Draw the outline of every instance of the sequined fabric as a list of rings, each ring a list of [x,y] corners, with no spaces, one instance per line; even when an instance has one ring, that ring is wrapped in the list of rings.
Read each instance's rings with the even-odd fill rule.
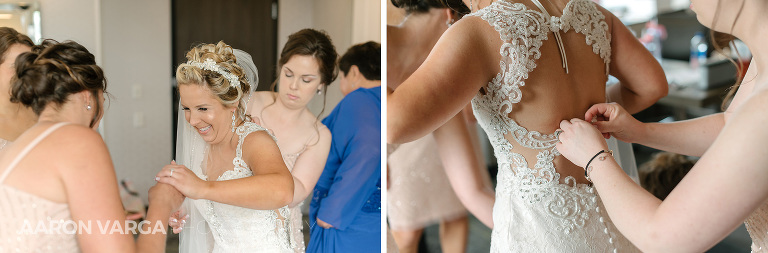
[[[768,202],[765,202],[756,210],[745,220],[745,225],[749,233],[752,240],[752,252],[768,252]]]
[[[11,142],[6,141],[8,140],[0,139],[0,150],[2,150]]]
[[[15,166],[30,150],[51,133],[67,123],[58,123],[45,131],[29,144],[8,167],[0,171],[0,253],[11,252],[58,252],[64,253],[75,252],[80,252],[76,237],[78,232],[77,227],[72,220],[68,204],[54,202],[4,184],[7,177],[13,171]],[[0,140],[0,149],[6,144],[6,140]],[[73,225],[69,226],[61,226],[68,223]]]
[[[0,183],[0,252],[59,252],[63,253],[72,252],[80,252],[75,233],[70,233],[64,230],[53,230],[50,221],[59,224],[72,220],[67,204],[53,202]],[[42,230],[35,231],[38,224],[42,224],[52,233],[47,233]]]
[[[303,214],[301,210],[304,203],[302,202],[297,205],[290,208],[290,223],[291,235],[290,233],[291,246],[296,253],[302,253],[306,251],[306,248],[304,240],[303,227]],[[300,151],[292,154],[284,154],[283,159],[288,169],[292,172],[295,165],[296,161],[299,157],[307,148],[305,145]]]
[[[430,134],[418,140],[401,145],[387,157],[390,181],[390,187],[387,193],[388,208],[387,213],[389,224],[393,230],[411,230],[420,229],[443,220],[449,220],[466,215],[467,211],[458,198],[449,181],[442,164],[434,137]]]
[[[536,68],[536,62],[541,56],[540,47],[552,32],[565,33],[571,31],[585,35],[587,45],[591,45],[594,53],[602,58],[606,66],[606,76],[610,58],[610,35],[604,16],[590,0],[572,0],[566,6],[561,17],[548,16],[537,10],[528,9],[524,4],[501,0],[471,15],[482,18],[498,31],[503,43],[500,49],[501,59],[501,71],[472,101],[473,111],[480,124],[488,135],[498,162],[499,168],[497,177],[496,200],[493,210],[494,229],[492,233],[491,252],[637,252],[636,248],[619,233],[608,217],[596,192],[591,186],[577,183],[573,177],[562,178],[555,168],[554,158],[560,155],[555,148],[557,139],[554,133],[547,134],[529,130],[512,120],[509,115],[522,98],[521,88],[526,85],[528,74]],[[536,150],[538,154],[532,166],[518,150]]]

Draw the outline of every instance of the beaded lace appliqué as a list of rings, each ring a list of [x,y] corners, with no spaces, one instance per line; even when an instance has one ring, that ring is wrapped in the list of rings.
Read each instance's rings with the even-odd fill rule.
[[[204,213],[219,247],[225,251],[248,249],[275,250],[269,252],[294,252],[289,238],[290,228],[290,211],[287,206],[274,210],[257,210],[224,204],[208,200],[196,200],[199,210]],[[267,130],[256,124],[248,122],[241,126],[237,127],[236,132],[239,138],[236,150],[236,156],[233,160],[234,168],[223,173],[218,177],[216,181],[230,180],[253,176],[253,173],[242,158],[242,146],[246,136],[254,132]],[[203,180],[208,178],[204,175],[199,175]]]
[[[547,16],[538,11],[528,9],[523,3],[512,3],[501,0],[471,15],[479,17],[488,22],[500,35],[503,44],[499,51],[501,55],[500,72],[472,101],[473,110],[481,125],[488,134],[501,170],[509,166],[515,175],[500,177],[496,192],[516,196],[531,204],[542,204],[548,215],[560,221],[559,229],[567,233],[584,226],[589,217],[588,209],[597,210],[597,200],[592,188],[585,185],[577,185],[574,178],[569,176],[564,179],[565,184],[560,184],[560,174],[555,170],[553,159],[560,154],[555,148],[557,141],[555,134],[544,134],[524,128],[508,116],[522,97],[521,87],[524,86],[530,72],[536,68],[536,62],[541,56],[540,48],[551,32],[565,32],[572,30],[585,35],[587,44],[592,46],[594,53],[599,55],[604,60],[607,76],[611,53],[610,36],[604,15],[589,0],[573,0],[567,4],[561,17]],[[535,164],[532,169],[523,156],[513,152],[513,145],[504,135],[508,135],[523,147],[540,150]]]

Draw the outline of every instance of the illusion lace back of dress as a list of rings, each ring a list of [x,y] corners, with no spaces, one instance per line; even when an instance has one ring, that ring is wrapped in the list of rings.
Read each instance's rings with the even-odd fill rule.
[[[81,252],[77,243],[76,233],[71,233],[64,229],[53,229],[53,223],[60,224],[72,221],[68,204],[64,203],[57,203],[26,192],[4,184],[6,178],[14,168],[14,163],[0,173],[0,253],[11,252]],[[20,161],[39,141],[64,124],[58,124],[49,128],[19,154],[16,160]],[[38,229],[38,224],[43,226]]]
[[[594,53],[602,57],[607,72],[610,61],[610,35],[604,16],[591,0],[572,0],[566,6],[561,17],[550,16],[539,10],[528,9],[524,4],[500,0],[470,15],[478,17],[489,23],[499,34],[503,43],[499,51],[501,55],[500,72],[472,101],[474,114],[490,139],[499,166],[493,217],[494,225],[491,248],[491,252],[597,252],[638,251],[635,247],[618,232],[603,209],[602,204],[596,191],[590,186],[576,183],[575,178],[569,176],[563,179],[555,169],[554,158],[561,154],[554,148],[557,141],[555,133],[547,134],[528,130],[509,117],[515,105],[521,101],[522,94],[521,90],[541,55],[540,47],[550,34],[573,31],[585,35],[587,45],[591,45]],[[532,150],[538,150],[534,163],[530,164],[522,154],[515,152],[515,145]],[[564,62],[564,52],[560,52]],[[514,140],[514,144],[505,135]]]
[[[290,212],[287,206],[276,210],[258,210],[241,207],[201,199],[194,201],[197,208],[204,217],[210,228],[215,242],[212,252],[275,252],[284,253],[293,252],[289,238],[290,228],[287,224],[291,221],[282,217],[290,217]],[[236,156],[233,161],[234,169],[224,172],[216,181],[231,180],[253,176],[253,173],[242,158],[242,145],[245,138],[248,134],[258,131],[265,131],[267,130],[253,123],[248,122],[236,129],[239,141],[236,151]],[[205,180],[205,175],[197,175]]]
[[[752,252],[764,252],[768,251],[768,201],[766,201],[745,220],[745,225],[749,233],[752,240]]]
[[[303,232],[303,218],[302,207],[304,203],[302,202],[297,205],[291,208],[290,209],[290,226],[291,232],[290,236],[291,246],[296,253],[302,253],[306,251]],[[299,157],[307,148],[306,144],[300,151],[292,154],[286,154],[282,155],[288,169],[292,172],[295,165],[296,161]]]

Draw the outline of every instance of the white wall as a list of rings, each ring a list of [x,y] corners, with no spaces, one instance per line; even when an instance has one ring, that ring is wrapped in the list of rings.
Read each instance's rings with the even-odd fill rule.
[[[134,0],[130,1],[112,0],[101,0],[101,29],[103,49],[103,67],[108,78],[108,90],[114,95],[104,121],[104,135],[115,165],[118,179],[129,179],[133,181],[138,191],[146,201],[148,188],[155,184],[154,176],[164,166],[170,163],[172,157],[172,124],[172,93],[171,79],[172,75],[171,46],[171,0]]]
[[[352,38],[353,45],[354,44],[370,41],[374,41],[381,42],[381,2],[376,0],[354,0],[353,7]],[[387,0],[383,0],[388,2],[392,3]]]
[[[129,178],[135,183],[136,189],[146,201],[147,191],[154,183],[154,175],[172,159],[171,148],[171,64],[171,16],[170,0],[134,0],[130,1],[108,0],[40,0],[40,7],[43,38],[51,38],[59,41],[74,40],[81,44],[94,53],[108,80],[108,92],[112,95],[102,124],[103,136],[109,148],[117,173],[118,180]],[[134,126],[134,116],[143,113],[143,126]]]
[[[42,37],[54,39],[59,41],[72,40],[77,42],[84,46],[96,56],[97,62],[101,63],[101,57],[99,45],[99,31],[98,29],[100,12],[98,8],[100,0],[40,0],[41,22]]]

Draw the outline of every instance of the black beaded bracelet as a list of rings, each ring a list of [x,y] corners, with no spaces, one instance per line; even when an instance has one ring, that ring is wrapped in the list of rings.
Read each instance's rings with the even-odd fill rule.
[[[584,166],[585,172],[585,177],[590,183],[591,181],[591,180],[588,174],[591,162],[601,154],[606,153],[607,153],[610,155],[612,155],[612,151],[610,150],[601,150],[590,159],[585,167]],[[603,161],[605,159],[603,158],[599,160]]]

